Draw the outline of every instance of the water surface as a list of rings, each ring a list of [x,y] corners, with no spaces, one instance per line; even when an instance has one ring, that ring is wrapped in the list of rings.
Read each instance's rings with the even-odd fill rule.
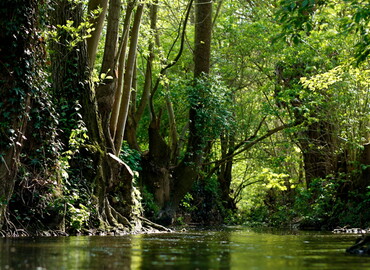
[[[332,270],[351,269],[370,269],[370,257],[362,257],[346,255],[343,251],[356,240],[356,235],[342,235],[318,232],[303,232],[259,231],[240,227],[236,228],[225,228],[221,230],[192,230],[181,232],[158,234],[118,236],[98,236],[22,238],[0,239],[0,270],[11,269],[30,269],[41,270],[66,269],[70,270],[77,269],[166,269],[226,269],[281,270],[298,269],[307,270],[328,269]]]

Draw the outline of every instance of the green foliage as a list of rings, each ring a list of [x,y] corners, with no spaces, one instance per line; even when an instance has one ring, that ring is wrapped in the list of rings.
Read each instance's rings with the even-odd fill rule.
[[[180,205],[186,212],[191,213],[198,209],[196,208],[198,207],[194,206],[194,200],[193,196],[189,193],[187,193],[184,197],[180,203]]]
[[[20,135],[21,129],[17,122],[24,121],[29,118],[28,111],[29,107],[28,103],[34,100],[38,102],[46,85],[44,81],[46,80],[44,71],[41,69],[45,59],[43,39],[39,29],[43,25],[37,25],[37,21],[35,16],[35,12],[27,12],[31,9],[36,8],[31,6],[31,4],[25,4],[21,1],[15,1],[10,4],[5,2],[0,4],[0,24],[2,28],[0,38],[2,41],[0,51],[1,64],[0,69],[0,79],[1,99],[0,106],[0,134],[2,139],[0,141],[0,156],[4,156],[6,149],[20,143],[18,137],[25,134]],[[45,104],[42,109],[48,109]]]
[[[370,214],[367,210],[369,206],[369,192],[363,193],[359,191],[346,191],[349,193],[345,193],[344,187],[350,185],[350,182],[344,178],[331,178],[329,177],[325,179],[316,179],[312,184],[308,190],[301,189],[297,196],[294,207],[295,215],[301,217],[303,223],[314,225],[317,227],[324,226],[329,229],[338,226],[342,226],[349,225],[355,227],[362,227],[367,226]]]
[[[72,129],[69,140],[68,150],[64,152],[60,161],[61,165],[60,167],[63,178],[63,195],[62,202],[64,205],[64,214],[66,221],[67,229],[77,233],[91,224],[91,220],[96,212],[95,207],[92,203],[91,184],[90,186],[91,180],[83,177],[90,174],[81,173],[89,169],[91,175],[93,175],[95,170],[92,166],[92,161],[85,152],[89,150],[84,147],[89,143],[89,139],[85,125],[82,121],[79,121],[77,129]]]
[[[370,205],[370,194],[368,186],[366,192],[354,191],[349,191],[344,188],[351,184],[347,176],[343,174],[338,179],[330,176],[324,179],[314,179],[308,189],[298,187],[295,191],[295,196],[289,201],[284,200],[284,192],[279,194],[274,195],[275,200],[273,204],[264,203],[258,206],[244,216],[246,225],[264,225],[281,227],[284,226],[288,227],[295,226],[302,229],[323,229],[330,230],[338,226],[367,227],[370,215],[368,208]]]
[[[96,214],[95,207],[92,203],[91,197],[92,195],[90,190],[85,179],[79,178],[71,171],[69,179],[64,181],[63,192],[63,197],[59,203],[64,206],[61,210],[63,215],[65,219],[66,230],[72,232],[79,232],[83,229],[88,227],[91,223],[93,216]]]
[[[91,28],[92,24],[88,22],[83,22],[76,27],[74,26],[74,22],[68,19],[65,25],[58,25],[56,26],[59,31],[62,31],[68,33],[70,40],[68,40],[66,44],[67,44],[69,49],[73,49],[79,43],[83,41],[87,38],[91,37],[91,36],[90,32],[94,29]],[[60,36],[57,31],[54,31],[50,32],[50,38],[54,39],[57,42],[59,42]]]
[[[84,228],[87,227],[90,216],[91,209],[89,209],[85,206],[81,204],[79,204],[79,208],[76,208],[73,204],[67,203],[68,209],[68,213],[70,214],[69,219],[69,226],[74,230],[79,231]]]
[[[192,80],[193,59],[191,50],[193,25],[189,24],[184,50],[179,62],[162,76],[157,94],[152,96],[155,110],[159,111],[166,107],[166,102],[172,102],[179,136],[180,154],[186,144],[189,107],[195,111],[196,135],[202,138],[202,146],[213,143],[207,155],[211,165],[205,167],[192,191],[186,195],[180,206],[181,211],[192,214],[194,221],[204,222],[224,219],[228,223],[240,223],[247,219],[252,224],[263,223],[275,225],[297,223],[315,226],[364,225],[369,218],[369,190],[359,191],[355,181],[369,165],[360,163],[363,145],[369,141],[369,88],[370,74],[367,60],[369,53],[369,4],[364,0],[305,0],[301,1],[283,0],[276,5],[267,1],[238,1],[226,0],[214,5],[221,7],[213,26],[212,63],[211,75]],[[36,23],[31,11],[20,1],[16,0],[9,3],[0,3],[1,41],[0,87],[2,91],[0,106],[0,163],[21,136],[25,137],[16,188],[10,206],[15,221],[58,223],[53,219],[65,216],[69,231],[79,231],[90,225],[96,214],[92,200],[93,180],[99,168],[85,146],[88,142],[87,131],[81,120],[81,93],[88,82],[81,74],[79,46],[93,30],[89,20],[99,14],[100,9],[84,16],[81,23],[71,19],[50,27],[51,32],[22,27]],[[178,31],[186,2],[177,1],[158,6],[158,38],[150,28],[149,16],[144,16],[139,43],[137,65],[138,71],[145,70],[149,43],[155,41],[152,82],[157,78],[159,70],[175,57],[179,48]],[[228,209],[223,209],[216,175],[203,179],[216,160],[237,145],[246,144],[283,123],[288,123],[299,120],[301,125],[266,138],[255,147],[234,157],[231,196],[237,201],[240,212],[234,213]],[[334,159],[331,175],[316,179],[306,188],[304,171],[305,153],[310,152],[330,154]],[[141,172],[140,153],[123,144],[120,158],[135,172]],[[142,202],[147,216],[154,217],[160,210],[151,193],[144,189]],[[139,122],[138,137],[143,150],[148,142],[147,128],[151,117],[147,111]],[[158,113],[161,123],[161,134],[166,141],[170,141],[168,115]],[[143,73],[137,72],[135,95],[137,106],[144,82]],[[39,22],[45,22],[50,11],[47,0],[40,8],[43,15]],[[43,66],[49,54],[55,78],[49,78],[50,67]],[[101,82],[110,78],[106,73],[92,77],[93,82]],[[97,63],[104,53],[104,35],[99,47]],[[220,134],[229,140],[225,149],[220,149]],[[27,119],[27,132],[20,134],[21,127],[15,122],[24,123]],[[86,1],[70,0],[71,6],[86,5]],[[321,145],[317,141],[326,134],[331,138]],[[315,140],[309,141],[311,133],[322,134]],[[134,189],[136,201],[140,201],[140,194]],[[45,47],[43,33],[50,43]],[[3,197],[0,204],[8,204]],[[141,210],[138,206],[135,210],[138,215]]]
[[[231,131],[233,123],[232,108],[232,104],[230,92],[226,86],[222,82],[219,77],[208,77],[204,76],[200,78],[196,78],[188,89],[188,97],[190,106],[196,110],[196,117],[195,122],[198,135],[203,138],[203,142],[215,140],[222,133]]]
[[[299,215],[303,218],[305,222],[313,224],[320,224],[329,219],[333,215],[333,211],[335,211],[335,207],[334,207],[336,199],[338,187],[340,186],[340,182],[336,179],[329,178],[327,179],[315,179],[307,190],[301,188],[296,198],[295,209]]]
[[[301,42],[305,42],[305,38],[317,27],[326,27],[328,23],[328,18],[336,14],[336,23],[340,28],[342,34],[354,33],[358,36],[355,46],[355,51],[354,56],[356,59],[357,64],[364,62],[370,53],[369,25],[370,9],[367,1],[349,0],[322,0],[318,1],[310,0],[299,1],[289,0],[281,0],[280,7],[276,13],[277,21],[282,24],[282,31],[276,38],[284,37],[288,40],[297,44]],[[319,13],[325,13],[326,17],[321,17]]]
[[[286,36],[290,40],[296,44],[302,41],[301,36],[302,32],[310,32],[313,28],[313,23],[311,17],[314,13],[318,5],[322,4],[323,1],[307,0],[300,1],[288,0],[283,0],[279,2],[280,8],[277,13],[277,19],[279,23],[283,24],[283,31],[281,36]]]
[[[85,145],[89,138],[87,134],[87,129],[83,121],[79,121],[78,124],[78,128],[72,130],[70,134],[69,140],[68,149],[65,153],[64,151],[63,157],[68,160],[72,158],[75,154],[79,153],[80,149]]]
[[[122,150],[120,154],[120,158],[135,172],[138,172],[142,170],[141,165],[141,153],[138,151],[134,149],[131,149],[125,141],[122,146]]]
[[[156,203],[154,197],[155,196],[146,189],[145,185],[141,191],[142,195],[142,199],[141,203],[144,209],[144,215],[147,217],[151,218],[155,218],[159,212],[160,208]]]
[[[223,212],[223,208],[220,196],[219,185],[216,177],[212,177],[208,179],[200,179],[196,181],[193,185],[191,192],[187,194],[180,204],[181,210],[191,215],[192,221],[197,223],[204,224],[220,223],[223,222],[223,217]]]

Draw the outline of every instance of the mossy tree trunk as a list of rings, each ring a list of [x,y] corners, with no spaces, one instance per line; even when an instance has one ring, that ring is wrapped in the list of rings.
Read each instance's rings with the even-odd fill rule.
[[[88,128],[90,140],[92,144],[90,148],[94,157],[96,174],[93,184],[100,224],[104,229],[115,228],[126,230],[140,230],[144,227],[166,230],[165,228],[152,223],[141,217],[140,206],[133,184],[133,172],[119,157],[123,134],[127,120],[128,102],[130,98],[131,87],[135,72],[136,52],[142,13],[143,15],[144,4],[129,0],[127,7],[123,33],[119,47],[118,44],[118,29],[120,20],[121,0],[109,0],[107,32],[101,73],[111,76],[105,79],[103,83],[96,86],[96,97],[89,84],[84,90],[82,101],[84,120]],[[131,36],[129,33],[131,14],[135,11]],[[86,71],[86,63],[81,63],[81,69]],[[87,49],[83,48],[78,50],[84,53]],[[95,59],[87,59],[91,63]],[[112,111],[115,116],[112,120]],[[129,42],[127,58],[126,53]]]
[[[63,39],[66,43],[58,45],[66,49],[65,56],[54,60],[57,67],[54,68],[55,84],[59,82],[63,85],[70,80],[62,78],[66,72],[56,72],[60,70],[73,70],[73,77],[78,94],[68,93],[76,98],[75,102],[81,104],[81,113],[88,132],[89,140],[80,152],[81,155],[85,155],[92,162],[91,166],[94,173],[90,173],[84,168],[81,173],[86,173],[85,178],[89,179],[92,192],[92,201],[96,206],[97,217],[103,230],[117,229],[126,230],[140,229],[141,225],[140,212],[135,210],[140,207],[134,198],[133,174],[130,168],[116,156],[112,138],[109,131],[109,119],[113,104],[113,98],[117,79],[115,75],[115,57],[117,50],[118,30],[120,11],[120,1],[110,1],[108,30],[103,65],[104,71],[113,78],[106,79],[103,85],[97,86],[97,96],[95,96],[94,86],[91,81],[89,64],[94,61],[88,57],[95,54],[87,52],[87,45],[84,40],[77,42],[74,47],[68,47],[68,39]],[[56,8],[65,8],[65,10],[60,10],[62,18],[59,24],[64,26],[67,20],[73,21],[76,28],[82,21],[82,7],[67,0],[59,0]],[[69,95],[64,92],[59,95]],[[57,87],[60,88],[62,92],[64,87]],[[66,118],[71,118],[70,113]],[[82,36],[83,32],[78,34]]]

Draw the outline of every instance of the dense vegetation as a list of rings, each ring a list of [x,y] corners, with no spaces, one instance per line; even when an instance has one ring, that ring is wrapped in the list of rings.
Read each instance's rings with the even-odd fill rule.
[[[0,2],[0,233],[5,234],[47,231],[75,233],[106,231],[127,232],[166,228],[156,224],[239,224],[331,229],[336,226],[370,226],[370,73],[368,57],[370,53],[370,7],[366,0],[286,0],[276,1],[194,0],[184,1],[58,0],[54,1],[15,0]]]

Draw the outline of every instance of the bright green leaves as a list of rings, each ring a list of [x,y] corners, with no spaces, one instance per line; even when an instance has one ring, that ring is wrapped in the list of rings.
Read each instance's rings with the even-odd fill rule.
[[[76,26],[74,21],[68,19],[65,25],[56,25],[56,29],[54,31],[50,31],[49,34],[50,38],[56,42],[58,42],[62,38],[64,42],[66,42],[67,45],[69,49],[72,49],[76,47],[78,43],[82,42],[83,41],[91,36],[91,32],[95,30],[92,28],[92,24],[88,21],[87,20],[82,22],[78,25]],[[67,34],[68,38],[66,40],[65,37]]]
[[[142,170],[141,163],[141,155],[139,151],[129,148],[128,144],[125,141],[122,146],[122,150],[120,153],[120,157],[134,172],[134,173]]]
[[[302,82],[303,86],[307,87],[313,91],[320,90],[326,90],[331,86],[336,83],[342,80],[343,70],[343,66],[339,66],[327,72],[320,74],[314,76],[309,79],[306,77],[301,77],[300,81]]]
[[[275,188],[279,190],[285,191],[289,187],[287,187],[289,176],[289,175],[282,173],[276,173],[272,171],[268,168],[263,168],[262,171],[256,172],[256,174],[254,177],[254,179],[264,182],[263,186],[264,186],[268,189]]]
[[[297,1],[293,0],[282,0],[280,3],[280,8],[276,14],[277,21],[282,25],[282,29],[281,33],[277,35],[277,39],[284,37],[295,44],[302,42],[314,30],[320,29],[324,30],[328,23],[334,23],[339,31],[346,35],[351,32],[356,34],[357,40],[354,46],[355,50],[355,56],[357,64],[365,61],[370,53],[370,36],[369,32],[370,26],[370,7],[367,1],[355,0],[324,0],[320,1],[310,0]]]
[[[329,108],[335,108],[336,114],[333,114],[334,110],[332,112],[332,117],[335,117],[337,125],[341,127],[341,132],[339,136],[348,143],[361,144],[365,143],[368,139],[366,137],[370,129],[367,124],[370,120],[369,108],[370,92],[370,70],[363,65],[357,68],[348,64],[338,66],[324,73],[313,76],[309,78],[303,77],[301,81],[304,87],[316,95],[320,95],[326,98]]]
[[[77,207],[70,203],[67,203],[68,209],[69,222],[69,226],[73,229],[79,231],[84,228],[88,226],[88,222],[90,218],[91,209],[88,208],[82,204],[81,204]]]

